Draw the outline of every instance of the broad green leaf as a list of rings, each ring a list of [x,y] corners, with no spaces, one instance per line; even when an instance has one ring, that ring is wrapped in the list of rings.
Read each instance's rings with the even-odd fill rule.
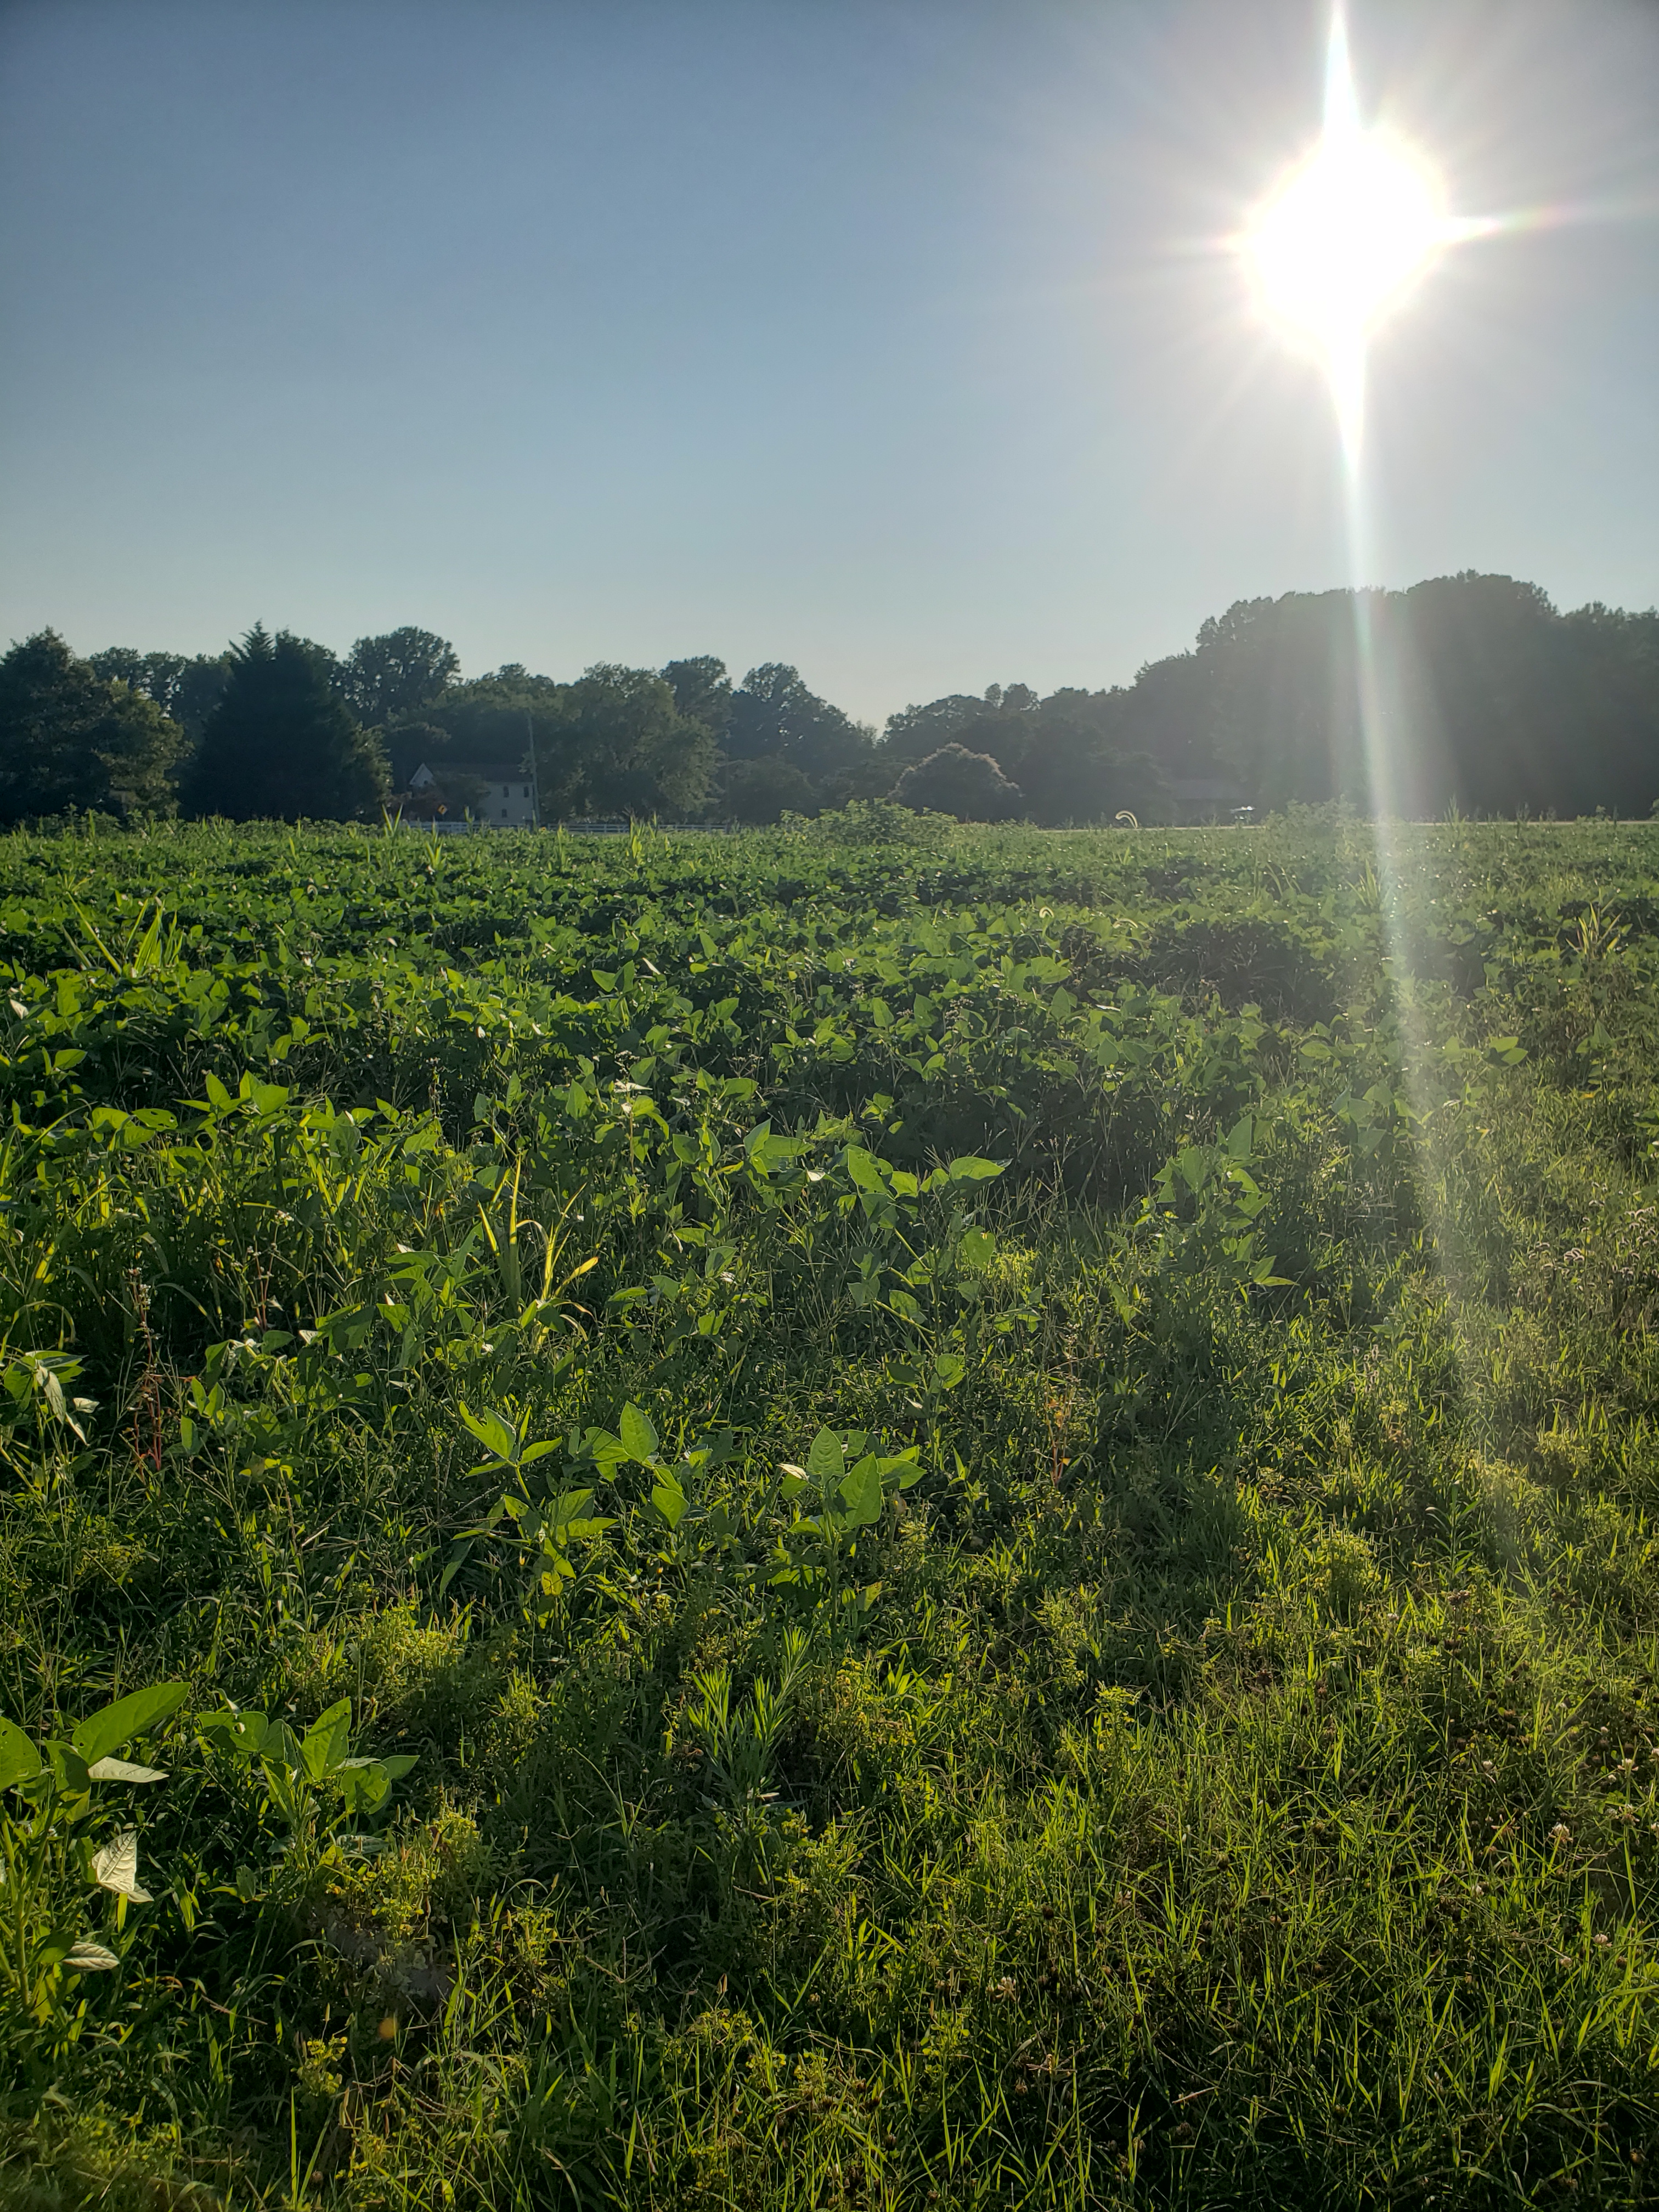
[[[88,1778],[94,1782],[119,1782],[130,1784],[148,1784],[166,1778],[166,1771],[135,1764],[113,1757],[106,1757],[88,1765]]]
[[[958,1262],[962,1267],[974,1273],[983,1273],[994,1261],[997,1240],[994,1232],[972,1227],[963,1233],[957,1248]]]
[[[586,1451],[605,1474],[611,1475],[632,1455],[619,1437],[603,1429],[590,1427],[584,1440]]]
[[[632,1402],[624,1405],[619,1421],[620,1440],[630,1457],[642,1463],[653,1459],[659,1450],[659,1439],[654,1427],[647,1415]]]
[[[86,1762],[70,1743],[50,1738],[42,1747],[46,1764],[60,1789],[75,1795],[85,1794],[90,1789],[90,1779]]]
[[[267,1766],[297,1775],[305,1771],[306,1764],[301,1743],[286,1723],[277,1722],[271,1724],[266,1732],[258,1755]]]
[[[520,1441],[517,1430],[498,1413],[488,1410],[482,1417],[476,1417],[463,1401],[459,1408],[464,1422],[471,1433],[501,1460],[509,1465],[516,1464]]]
[[[584,1518],[594,1496],[592,1489],[585,1488],[558,1494],[549,1507],[546,1516],[548,1525],[556,1535]]]
[[[652,1503],[670,1529],[676,1528],[689,1507],[689,1500],[684,1492],[677,1485],[665,1481],[653,1488],[651,1494]]]
[[[938,1388],[947,1390],[953,1389],[960,1383],[966,1372],[966,1360],[961,1354],[942,1352],[936,1355],[933,1364],[933,1378]]]
[[[389,1778],[394,1783],[407,1775],[418,1762],[419,1754],[415,1753],[386,1755],[378,1761]]]
[[[94,1942],[83,1938],[74,1942],[63,1956],[62,1962],[65,1968],[76,1973],[113,1971],[120,1963],[115,1954]]]
[[[64,1923],[51,1926],[44,1937],[39,1940],[34,1947],[36,1960],[41,1966],[54,1966],[63,1963],[78,1943],[74,1928]]]
[[[860,1461],[839,1485],[848,1522],[854,1526],[870,1525],[879,1518],[884,1498],[878,1460],[872,1455]]]
[[[221,1115],[230,1112],[236,1103],[224,1085],[215,1073],[208,1073],[205,1080],[205,1089],[208,1099],[213,1108]]]
[[[150,1893],[142,1888],[137,1881],[137,1831],[131,1828],[119,1832],[95,1855],[93,1863],[94,1880],[99,1886],[132,1902],[144,1905],[153,1901]]]
[[[949,1173],[952,1180],[985,1180],[1000,1176],[1005,1170],[1006,1164],[1000,1164],[975,1156],[963,1156],[952,1160],[949,1164]]]
[[[867,1191],[878,1192],[884,1188],[884,1181],[880,1169],[874,1157],[866,1149],[848,1146],[844,1156],[845,1163],[849,1176],[855,1185]]]
[[[750,1152],[750,1158],[768,1176],[793,1164],[807,1150],[805,1140],[769,1133]]]
[[[346,1761],[335,1770],[333,1778],[342,1790],[349,1810],[373,1813],[384,1802],[391,1791],[391,1778],[382,1762],[369,1759],[355,1759]]]
[[[614,1517],[607,1516],[589,1516],[573,1520],[562,1524],[556,1535],[544,1539],[544,1550],[547,1551],[551,1544],[593,1540],[615,1524]]]
[[[39,1771],[41,1764],[39,1753],[31,1740],[10,1721],[0,1717],[0,1789],[9,1787]]]
[[[205,1716],[198,1716],[198,1734],[212,1736],[246,1761],[260,1754],[270,1726],[267,1715],[257,1709],[242,1711],[228,1709]]]
[[[822,1428],[814,1439],[806,1459],[806,1471],[824,1494],[840,1484],[845,1473],[845,1462],[841,1443],[833,1431]]]
[[[307,1771],[313,1780],[320,1780],[340,1765],[346,1756],[350,1726],[350,1699],[343,1698],[325,1711],[308,1729],[301,1747]]]
[[[1226,1138],[1225,1149],[1231,1160],[1243,1164],[1251,1158],[1254,1135],[1254,1121],[1252,1116],[1246,1115],[1237,1122]]]
[[[89,1717],[76,1726],[70,1740],[82,1759],[90,1764],[118,1749],[132,1738],[147,1731],[173,1711],[187,1694],[185,1684],[162,1683],[134,1692]]]

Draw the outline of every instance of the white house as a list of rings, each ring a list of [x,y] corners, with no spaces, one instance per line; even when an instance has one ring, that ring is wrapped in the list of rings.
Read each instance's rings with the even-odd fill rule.
[[[473,787],[483,786],[483,797],[474,800],[471,810],[476,822],[495,828],[532,827],[537,823],[535,784],[529,770],[507,764],[479,764],[458,761],[453,766],[454,778]],[[410,778],[410,791],[416,794],[442,784],[444,779],[422,763]]]

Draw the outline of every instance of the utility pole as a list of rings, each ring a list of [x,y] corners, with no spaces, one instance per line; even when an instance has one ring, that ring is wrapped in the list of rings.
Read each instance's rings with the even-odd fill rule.
[[[538,777],[534,735],[532,711],[527,708],[526,711],[526,726],[532,783],[533,826],[542,827],[539,801]]]

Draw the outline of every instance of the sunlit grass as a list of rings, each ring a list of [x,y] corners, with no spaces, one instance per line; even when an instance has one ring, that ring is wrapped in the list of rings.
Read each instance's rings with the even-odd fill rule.
[[[306,1726],[344,1698],[363,1754],[417,1759],[384,1810],[279,1819],[254,1771],[173,1722],[139,1817],[149,1905],[120,1972],[83,1980],[84,2021],[48,2060],[10,2020],[0,2172],[24,2202],[809,2206],[1642,2203],[1656,2141],[1659,1833],[1659,1291],[1653,1016],[1659,832],[1505,823],[1400,832],[1411,861],[1386,890],[1363,826],[1310,817],[1232,832],[954,832],[868,846],[823,831],[553,854],[545,841],[214,832],[7,841],[4,1234],[0,1708],[37,1735],[141,1680],[188,1680],[187,1717],[235,1702]],[[1407,1087],[1390,945],[1414,964],[1416,1087]],[[529,1442],[519,1516],[488,1519]],[[44,1353],[71,1363],[60,1415],[40,1380]]]

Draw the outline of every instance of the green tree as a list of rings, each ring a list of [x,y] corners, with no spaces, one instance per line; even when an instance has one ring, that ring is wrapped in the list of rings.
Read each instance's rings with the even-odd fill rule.
[[[951,743],[905,770],[892,791],[895,800],[915,811],[952,814],[962,821],[995,822],[1006,819],[1020,811],[1023,793],[1004,775],[994,759]]]
[[[1589,607],[1562,616],[1538,586],[1507,576],[1467,573],[1427,580],[1406,590],[1297,593],[1237,603],[1201,626],[1194,650],[1146,666],[1118,702],[1114,740],[1119,751],[1149,755],[1168,778],[1176,803],[1206,781],[1220,781],[1261,810],[1341,798],[1418,817],[1437,817],[1454,799],[1468,813],[1646,811],[1659,776],[1659,617]],[[1367,692],[1379,708],[1382,743],[1367,743],[1358,714],[1362,664]]]
[[[174,795],[170,775],[183,744],[182,733],[152,700],[125,682],[106,680],[87,661],[77,659],[57,632],[46,629],[11,648],[0,662],[0,821],[75,811],[171,810]]]
[[[1037,695],[1024,684],[993,684],[981,696],[949,695],[923,705],[911,705],[887,718],[883,750],[895,762],[917,763],[951,742],[962,743],[970,750],[989,752],[1010,775],[1027,747],[1030,713],[1037,706]]]
[[[913,705],[890,717],[881,753],[890,760],[890,772],[936,754],[946,745],[992,758],[1006,780],[1019,787],[1023,813],[1037,823],[1049,826],[1105,820],[1126,805],[1139,814],[1161,811],[1162,778],[1145,756],[1126,757],[1121,746],[1125,693],[1064,688],[1042,699],[1026,684],[991,685],[983,696],[950,695],[923,705]]]
[[[564,687],[550,678],[531,673],[522,664],[508,664],[490,673],[450,686],[441,698],[422,711],[420,723],[445,732],[447,741],[447,763],[451,765],[518,764],[525,761],[533,747],[539,760],[553,744]],[[387,739],[402,780],[425,757],[436,770],[429,735],[416,751],[406,743],[404,727],[393,726]]]
[[[272,636],[258,623],[230,653],[230,671],[224,695],[207,724],[191,779],[190,798],[194,811],[234,818],[349,818],[377,805],[389,787],[386,762],[376,738],[359,727],[335,691],[335,659],[326,649],[283,630]]]
[[[724,742],[726,753],[734,760],[778,756],[818,785],[866,760],[874,749],[873,732],[809,690],[793,665],[767,663],[750,671],[732,700],[732,712]]]
[[[670,661],[660,672],[672,691],[677,711],[684,718],[702,724],[718,738],[723,737],[732,716],[732,686],[724,661],[712,655]]]
[[[228,675],[228,656],[187,655],[165,651],[143,652],[129,647],[113,647],[90,655],[90,664],[105,680],[119,680],[150,698],[167,718],[179,726],[191,746],[198,741],[207,720],[221,697]]]
[[[404,626],[391,632],[358,639],[339,669],[337,682],[341,696],[361,725],[382,726],[429,707],[442,697],[459,672],[459,659],[449,641],[420,627]]]
[[[679,714],[670,684],[654,672],[599,663],[574,684],[560,686],[550,711],[536,719],[537,766],[544,812],[548,815],[690,816],[702,810],[711,788],[717,761],[715,740],[706,725]]]
[[[814,787],[801,771],[788,762],[774,756],[728,763],[722,780],[721,810],[731,820],[753,825],[776,824],[785,811],[805,813],[813,810],[817,800]]]

